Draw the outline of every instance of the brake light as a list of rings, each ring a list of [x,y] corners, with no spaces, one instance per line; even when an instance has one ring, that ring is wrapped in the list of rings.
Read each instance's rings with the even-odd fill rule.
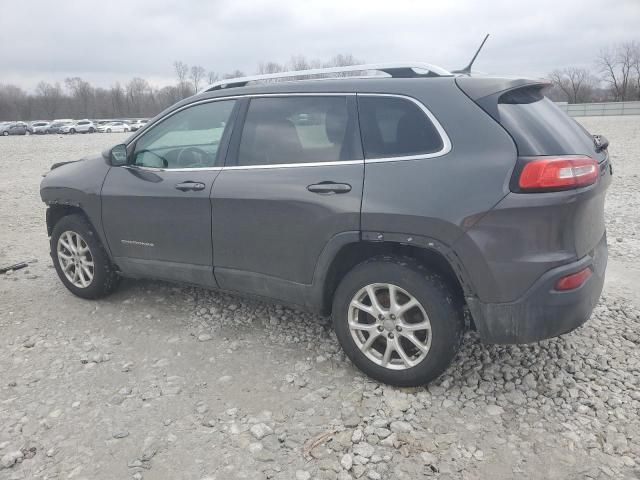
[[[592,270],[589,266],[578,272],[561,278],[556,282],[555,289],[561,291],[573,290],[583,285],[592,274]]]
[[[521,190],[547,190],[576,188],[594,184],[598,177],[598,162],[590,157],[541,157],[526,163],[520,174],[518,184]]]

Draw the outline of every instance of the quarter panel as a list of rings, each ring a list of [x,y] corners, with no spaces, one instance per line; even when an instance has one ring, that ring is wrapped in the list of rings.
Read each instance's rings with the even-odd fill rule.
[[[516,148],[507,133],[458,89],[453,82],[416,83],[412,81],[404,93],[421,101],[434,115],[443,127],[452,143],[452,149],[445,155],[432,158],[383,162],[366,162],[362,212],[362,230],[420,235],[433,238],[448,246],[453,246],[457,239],[497,204],[508,192],[508,181],[516,162]],[[454,250],[469,270],[477,266],[473,259],[479,252],[476,246],[461,244]],[[481,273],[473,276],[483,278]]]

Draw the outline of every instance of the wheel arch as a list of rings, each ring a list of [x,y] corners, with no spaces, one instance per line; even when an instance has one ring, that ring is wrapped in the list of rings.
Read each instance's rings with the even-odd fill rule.
[[[433,240],[426,241],[425,245],[411,245],[401,242],[391,240],[383,241],[369,241],[360,239],[360,240],[343,244],[337,249],[330,262],[327,262],[326,269],[322,279],[320,305],[322,314],[328,315],[331,313],[332,301],[333,296],[340,282],[347,272],[360,263],[375,256],[386,255],[409,257],[414,259],[426,267],[439,273],[445,280],[459,300],[464,303],[465,296],[474,295],[474,291],[462,266],[454,252],[449,248]]]

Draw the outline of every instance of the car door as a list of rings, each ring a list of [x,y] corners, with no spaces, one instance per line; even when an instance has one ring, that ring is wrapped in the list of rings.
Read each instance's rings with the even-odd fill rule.
[[[205,101],[182,108],[170,114],[128,145],[128,164],[121,167],[112,167],[108,173],[102,189],[102,212],[105,235],[115,261],[124,274],[182,281],[197,284],[215,286],[212,263],[210,191],[214,181],[220,170],[216,162],[224,157],[233,122],[236,100]]]
[[[303,95],[254,97],[244,101],[241,116],[243,128],[236,128],[225,167],[216,180],[212,193],[214,267],[217,281],[223,289],[248,292],[303,304],[304,287],[311,285],[317,261],[322,251],[332,238],[344,232],[358,233],[360,226],[360,208],[364,170],[362,150],[358,131],[355,95]]]

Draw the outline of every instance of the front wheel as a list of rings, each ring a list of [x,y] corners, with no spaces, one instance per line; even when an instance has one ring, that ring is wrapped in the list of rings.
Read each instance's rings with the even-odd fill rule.
[[[59,277],[68,290],[80,297],[90,299],[100,298],[112,293],[119,284],[120,278],[92,226],[82,215],[71,215],[62,218],[54,227],[50,242],[52,259]]]
[[[407,387],[427,384],[444,372],[454,358],[461,341],[464,328],[464,319],[461,303],[441,276],[428,270],[412,258],[383,256],[370,259],[356,266],[343,278],[334,296],[332,315],[335,332],[346,354],[357,367],[374,379],[387,384]]]

